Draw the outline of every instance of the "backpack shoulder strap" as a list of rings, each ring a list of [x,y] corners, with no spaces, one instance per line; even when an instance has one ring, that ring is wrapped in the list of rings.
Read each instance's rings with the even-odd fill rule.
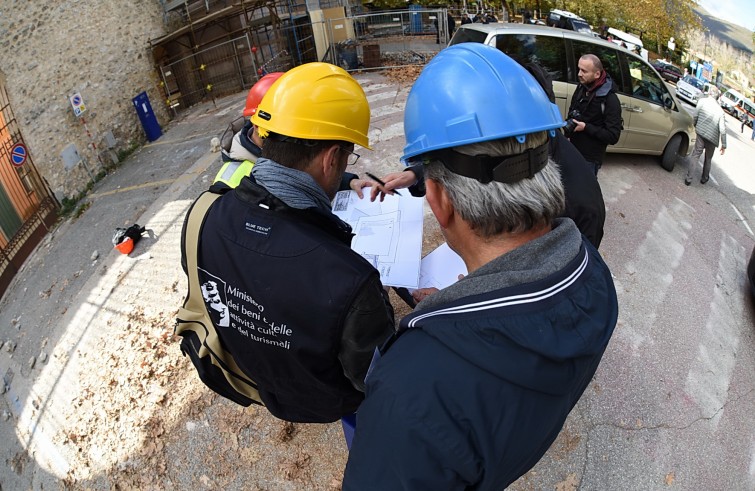
[[[210,207],[221,195],[211,192],[204,192],[195,202],[190,211],[186,224],[186,231],[184,243],[186,256],[189,286],[189,292],[195,291],[199,291],[199,280],[197,267],[198,245],[201,229]],[[199,301],[196,295],[190,295],[186,299],[185,307],[191,309],[205,309],[204,303]]]
[[[185,347],[182,341],[182,351],[189,354],[204,383],[220,394],[246,407],[251,403],[262,404],[256,383],[252,380],[239,368],[231,354],[226,351],[214,326],[208,315],[206,306],[202,297],[198,271],[198,246],[201,230],[210,207],[222,195],[207,191],[196,200],[187,217],[183,245],[185,253],[188,276],[188,294],[183,306],[179,311],[175,331],[176,335],[193,337],[199,344],[194,346],[190,341]]]

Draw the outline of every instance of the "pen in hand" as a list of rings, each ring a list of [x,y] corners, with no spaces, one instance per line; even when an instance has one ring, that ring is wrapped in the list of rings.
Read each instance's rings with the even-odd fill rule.
[[[374,175],[368,172],[366,172],[366,174],[369,178],[373,180],[379,184],[384,187],[386,186],[386,183]],[[402,196],[400,192],[399,191],[394,189],[389,191],[399,196]]]

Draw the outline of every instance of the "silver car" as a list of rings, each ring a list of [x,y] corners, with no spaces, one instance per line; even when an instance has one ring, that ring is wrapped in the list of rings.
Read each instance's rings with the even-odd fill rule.
[[[694,147],[695,133],[691,116],[681,105],[652,66],[639,56],[608,41],[574,32],[544,26],[500,23],[496,24],[466,24],[459,27],[448,45],[470,42],[484,43],[496,47],[521,63],[537,62],[551,74],[557,103],[565,117],[572,96],[577,86],[577,61],[581,55],[589,53],[597,55],[617,86],[617,94],[621,104],[624,129],[617,144],[608,147],[607,152],[644,154],[661,156],[661,166],[671,172],[679,158],[685,156]]]
[[[686,75],[676,83],[676,96],[681,99],[695,106],[703,94],[704,82],[691,75]]]

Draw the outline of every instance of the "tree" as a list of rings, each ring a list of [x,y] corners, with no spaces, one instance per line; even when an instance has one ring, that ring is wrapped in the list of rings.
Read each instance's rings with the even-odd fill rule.
[[[586,19],[597,31],[603,24],[639,34],[647,41],[651,40],[654,46],[665,46],[670,37],[674,37],[679,41],[684,39],[684,33],[693,28],[699,27],[700,21],[694,13],[693,9],[697,4],[696,0],[612,0],[608,2],[604,0],[541,0],[544,9],[558,8],[568,10]]]

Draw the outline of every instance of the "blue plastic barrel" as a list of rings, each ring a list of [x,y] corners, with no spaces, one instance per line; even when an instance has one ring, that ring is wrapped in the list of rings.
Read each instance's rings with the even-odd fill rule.
[[[147,138],[150,142],[156,140],[162,135],[162,131],[152,108],[146,92],[143,92],[132,99],[134,106]]]
[[[423,32],[422,15],[418,12],[412,12],[410,15],[410,30],[412,34],[420,34]],[[424,10],[423,6],[418,4],[412,4],[407,8],[412,11],[419,11]]]

